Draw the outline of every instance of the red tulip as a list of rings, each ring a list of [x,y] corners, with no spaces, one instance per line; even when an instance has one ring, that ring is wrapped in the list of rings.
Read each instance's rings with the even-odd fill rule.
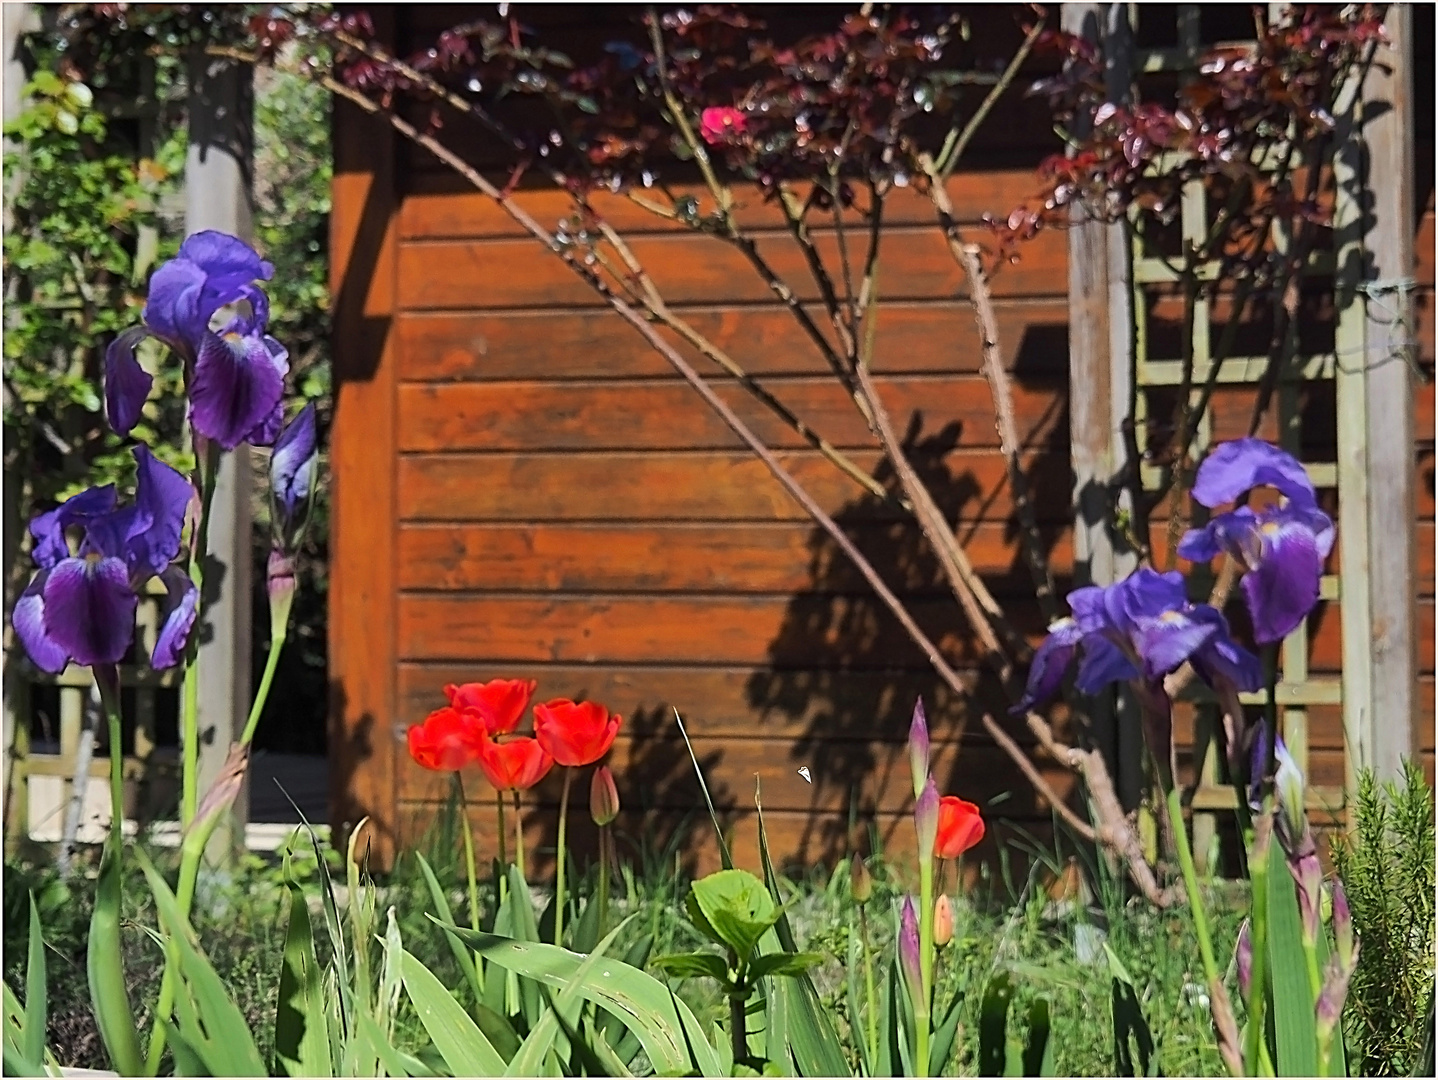
[[[937,843],[935,854],[941,858],[955,858],[980,842],[986,830],[978,806],[954,796],[945,796],[940,800]]]
[[[461,711],[477,712],[483,720],[486,732],[491,736],[512,733],[528,705],[537,686],[536,680],[514,680],[496,679],[487,683],[449,684],[444,687],[444,692],[452,707]]]
[[[555,761],[534,738],[526,736],[508,738],[504,743],[484,735],[478,744],[477,751],[478,762],[493,786],[499,790],[526,790],[538,783],[549,771]]]
[[[609,750],[621,723],[621,716],[610,714],[604,706],[593,702],[575,703],[564,698],[535,706],[535,736],[558,764],[566,766],[584,766],[595,762]]]
[[[484,735],[482,724],[474,714],[461,712],[450,706],[432,712],[422,724],[410,726],[407,733],[409,750],[415,761],[425,768],[438,771],[456,771],[474,760],[478,742]]]

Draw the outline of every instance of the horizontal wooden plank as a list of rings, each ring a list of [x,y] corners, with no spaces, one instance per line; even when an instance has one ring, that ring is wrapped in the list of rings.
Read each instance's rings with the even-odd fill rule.
[[[800,594],[792,597],[524,595],[428,593],[401,595],[398,606],[399,657],[404,660],[468,660],[594,663],[608,661],[801,666],[924,668],[926,661],[888,613],[872,598]],[[951,596],[910,600],[909,612],[955,663],[972,667],[981,659],[956,602]],[[1034,602],[1012,601],[1008,616],[1038,644],[1045,626]]]
[[[641,452],[457,454],[402,454],[398,461],[398,508],[402,521],[808,521],[807,515],[758,459],[747,453],[703,452],[661,454]],[[935,444],[925,437],[912,457],[946,514],[966,528],[981,521],[1007,521],[1013,510],[1002,460],[993,452],[959,450],[934,457]],[[842,515],[845,521],[891,519],[900,512],[876,500],[815,451],[779,451],[775,457],[828,513]],[[1043,523],[1068,524],[1071,476],[1066,443],[1053,450],[1020,455],[1038,518]],[[1418,520],[1434,518],[1433,451],[1417,452],[1414,507]],[[850,456],[860,468],[889,480],[877,453],[860,451]],[[1154,509],[1155,516],[1167,520],[1168,500]]]
[[[403,310],[600,307],[604,301],[560,259],[531,239],[479,241],[409,242],[400,244],[396,301]],[[682,235],[640,237],[630,246],[667,303],[765,302],[775,296],[738,249],[712,237]],[[890,232],[880,265],[882,296],[890,300],[951,299],[963,294],[966,282],[940,230],[902,227]],[[1054,297],[1066,295],[1067,238],[1059,231],[1047,231],[1027,245],[1021,262],[1002,267],[990,283],[995,297]],[[800,249],[787,235],[763,234],[756,244],[770,267],[804,301],[820,296]],[[826,236],[815,241],[832,274],[840,265],[836,245]]]
[[[868,592],[868,584],[812,525],[783,523],[708,524],[660,522],[604,525],[579,524],[405,525],[398,535],[401,590],[543,591],[683,591],[761,593],[806,591]],[[909,591],[945,588],[942,571],[911,530],[896,534],[894,524],[872,523],[852,526],[848,535],[900,586]],[[1031,595],[1031,578],[1010,527],[996,523],[982,523],[962,531],[962,547],[995,595]],[[1434,522],[1417,522],[1414,537],[1416,595],[1434,596]],[[1064,590],[1073,570],[1071,544],[1056,535],[1062,528],[1052,525],[1047,548],[1050,568]],[[1167,523],[1155,522],[1150,531],[1157,564],[1166,564]],[[1341,538],[1327,561],[1326,572],[1338,573]]]
[[[401,588],[405,590],[596,591],[780,593],[807,590],[867,592],[869,587],[856,570],[807,524],[755,523],[718,527],[706,524],[659,523],[602,525],[409,525],[399,531]],[[947,587],[937,561],[925,554],[914,530],[896,534],[896,525],[867,524],[849,530],[857,545],[881,565],[899,571],[890,578],[907,591]],[[1003,595],[1032,593],[1032,581],[1012,534],[1004,524],[986,523],[964,532],[963,546],[976,569]],[[1051,568],[1062,579],[1073,572],[1070,545],[1055,544]]]
[[[760,666],[730,667],[626,664],[518,663],[473,662],[402,662],[397,669],[397,698],[404,728],[446,703],[441,689],[447,684],[506,678],[535,679],[538,685],[534,700],[540,702],[559,697],[600,702],[624,717],[625,730],[637,737],[672,738],[677,731],[672,710],[678,709],[690,734],[708,739],[748,738],[758,734],[792,741],[801,748],[836,737],[896,741],[906,739],[915,701],[922,696],[935,742],[984,739],[973,711],[978,701],[968,695],[955,695],[929,671],[828,671]],[[1022,725],[1010,728],[1016,740],[1030,741]]]
[[[510,238],[526,235],[510,214],[490,198],[462,185],[426,177],[404,200],[398,225],[403,240],[444,240]],[[1018,198],[1039,188],[1033,169],[998,169],[954,175],[946,184],[957,222],[970,226],[975,241],[987,240],[987,229],[980,224],[985,213],[1005,218]],[[689,225],[656,214],[636,200],[672,209],[673,203],[659,190],[638,190],[636,199],[626,194],[597,191],[588,198],[591,211],[626,238],[647,233],[681,233],[690,231]],[[547,228],[578,214],[576,204],[569,193],[546,187],[519,191],[514,201]],[[886,227],[933,224],[937,218],[930,198],[911,187],[896,190],[884,201],[883,220]],[[777,202],[765,202],[759,193],[746,187],[735,190],[734,217],[742,229],[782,230],[788,227]],[[856,230],[849,241],[851,250],[861,250],[867,243],[867,194],[859,194],[857,205],[844,211],[845,230]],[[715,208],[707,186],[681,183],[670,187],[674,200],[695,199],[699,216],[708,216]],[[832,228],[832,212],[811,212],[808,221],[817,233]],[[491,178],[503,185],[509,177],[498,174]],[[580,229],[576,219],[571,231]]]
[[[430,312],[400,314],[395,325],[400,379],[410,381],[502,379],[672,377],[674,369],[626,323],[609,311],[548,310],[529,313]],[[885,296],[878,305],[872,368],[878,374],[937,372],[956,375],[979,374],[983,356],[970,307],[952,303],[890,303]],[[683,310],[682,317],[755,377],[829,374],[829,367],[791,312],[776,305]],[[1005,365],[1021,383],[1051,385],[1067,377],[1067,300],[999,300],[995,305],[1000,351]],[[663,328],[659,331],[705,375],[722,373],[719,367],[680,342],[678,336]],[[831,337],[822,308],[811,303],[809,313]]]
[[[743,449],[744,443],[690,385],[677,378],[620,384],[519,382],[404,386],[399,392],[399,439],[403,452],[575,449],[604,450]],[[999,444],[992,393],[982,375],[949,378],[921,377],[884,380],[877,389],[897,431],[920,425],[946,428],[958,448],[997,448]],[[876,440],[852,397],[836,379],[772,380],[767,385],[771,393],[815,432],[840,449],[874,447]],[[1011,395],[1021,445],[1031,448],[1055,437],[1067,438],[1066,394],[1059,390],[1031,390],[1018,385]],[[808,441],[747,390],[722,377],[715,380],[715,391],[765,444],[776,449],[803,449]]]
[[[913,791],[906,743],[863,739],[831,740],[812,746],[767,736],[715,739],[689,733],[715,807],[730,810],[752,804],[756,776],[763,786],[765,808],[847,815],[851,800],[882,811],[901,812],[912,810]],[[703,798],[689,754],[681,738],[632,738],[621,731],[604,760],[614,773],[622,802],[644,810],[683,810],[701,806]],[[1015,816],[1030,817],[1043,813],[1036,796],[1016,765],[995,745],[935,744],[930,765],[942,793],[958,794],[983,806],[1008,793],[1007,811]],[[401,801],[444,801],[450,789],[450,775],[421,768],[405,753],[397,767],[397,798]],[[557,805],[561,795],[564,769],[555,767],[529,797],[541,805]],[[1072,777],[1065,767],[1048,761],[1040,766],[1054,784],[1067,786]],[[464,771],[467,789],[479,793],[490,786],[476,765]],[[796,771],[801,766],[809,768],[812,782],[806,782]],[[576,779],[588,781],[587,769],[576,772]]]
[[[746,453],[699,452],[680,454],[606,452],[553,454],[456,454],[404,455],[399,458],[399,512],[404,521],[712,520],[805,521],[807,517],[761,461]],[[941,507],[968,520],[1002,520],[1011,512],[1003,461],[993,452],[954,451],[933,464],[933,457],[919,455],[927,475],[944,468],[952,480],[931,483]],[[777,459],[826,511],[854,517],[892,517],[896,512],[881,504],[815,451],[778,452]],[[1043,497],[1036,507],[1044,521],[1067,521],[1068,455],[1026,454],[1021,458],[1033,489]],[[850,457],[871,475],[879,466],[879,454],[858,451]]]

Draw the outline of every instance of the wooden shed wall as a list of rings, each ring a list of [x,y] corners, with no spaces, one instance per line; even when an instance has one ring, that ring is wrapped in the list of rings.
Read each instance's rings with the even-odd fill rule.
[[[430,156],[397,142],[384,126],[337,104],[334,239],[337,389],[331,627],[334,690],[331,761],[337,823],[373,816],[382,862],[395,842],[413,843],[448,793],[447,778],[416,768],[403,750],[403,730],[443,703],[444,683],[520,676],[539,680],[538,699],[585,696],[626,717],[611,758],[632,833],[652,824],[665,834],[689,815],[691,866],[712,866],[715,852],[694,774],[669,709],[682,712],[714,797],[735,829],[736,857],[752,856],[754,778],[762,780],[767,824],[778,856],[813,862],[845,853],[851,801],[872,812],[885,843],[912,843],[902,820],[911,795],[902,745],[915,696],[923,694],[936,734],[936,773],[945,784],[1023,826],[1046,824],[1049,811],[979,727],[974,709],[1000,707],[985,687],[976,704],[948,694],[842,556],[671,368],[495,206],[459,187]],[[874,371],[885,399],[973,561],[1016,622],[1036,642],[1044,630],[1020,556],[965,284],[921,198],[902,192],[889,204]],[[875,476],[891,479],[862,422],[796,324],[731,247],[683,232],[617,198],[600,200],[669,302]],[[993,279],[1004,361],[1011,374],[1030,484],[1061,586],[1070,576],[1066,238],[1048,233]],[[973,668],[975,647],[931,557],[883,506],[817,455],[700,357],[689,357],[859,543],[954,660]],[[991,124],[950,189],[961,219],[974,228],[983,212],[1003,212],[1034,188],[1033,167],[1054,145],[1037,104],[1015,100]],[[741,214],[778,270],[807,301],[815,289],[776,215],[751,198]],[[408,48],[463,16],[455,7],[389,8],[391,39]],[[1342,783],[1341,727],[1336,710],[1317,710],[1312,741],[1316,782]],[[1433,533],[1419,525],[1423,663],[1432,711]],[[1432,388],[1419,397],[1419,519],[1432,523]],[[1318,612],[1312,663],[1317,672],[1338,668],[1337,611]],[[477,774],[468,781],[474,827],[487,852],[495,837],[486,783]],[[543,224],[568,215],[566,197],[532,189],[520,201]],[[1218,401],[1215,437],[1241,435],[1249,409]],[[554,813],[527,814],[529,849],[552,843]],[[1432,366],[1431,252],[1425,306],[1426,362]],[[558,771],[533,794],[547,808],[558,804]],[[1069,774],[1047,761],[1043,769],[1066,794]],[[997,27],[996,54],[1014,43]]]

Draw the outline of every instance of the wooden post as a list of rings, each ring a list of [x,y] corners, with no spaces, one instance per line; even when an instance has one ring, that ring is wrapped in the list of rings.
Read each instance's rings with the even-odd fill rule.
[[[1115,544],[1115,526],[1110,509],[1109,484],[1127,466],[1122,426],[1132,413],[1133,375],[1131,258],[1125,225],[1082,220],[1083,211],[1075,209],[1075,223],[1069,232],[1070,435],[1073,482],[1075,585],[1115,583],[1136,569],[1136,555]],[[1061,26],[1102,46],[1111,100],[1125,100],[1129,92],[1129,24],[1124,4],[1062,4]],[[1107,698],[1095,699],[1092,717],[1094,736],[1104,753],[1124,807],[1136,806],[1141,794],[1141,768],[1125,761],[1121,746],[1142,747],[1135,709],[1121,698],[1117,710]],[[1128,494],[1119,498],[1119,508],[1133,510]]]
[[[231,742],[238,738],[249,709],[251,693],[251,518],[249,506],[252,470],[249,444],[242,444],[235,452],[223,455],[212,500],[199,658],[200,799],[221,770]],[[190,63],[189,144],[186,165],[186,234],[213,228],[249,240],[252,234],[251,181],[253,130],[250,67],[194,50]],[[242,842],[249,798],[246,785],[236,799],[228,822],[217,828],[208,853],[211,858],[224,857]]]
[[[1367,75],[1362,96],[1366,183],[1371,209],[1363,245],[1369,270],[1361,303],[1365,314],[1362,362],[1366,411],[1369,632],[1365,647],[1372,647],[1369,695],[1356,746],[1363,764],[1375,768],[1383,779],[1400,776],[1402,758],[1417,753],[1414,722],[1416,670],[1414,559],[1414,454],[1412,362],[1414,350],[1411,293],[1415,269],[1414,236],[1412,70],[1412,10],[1409,4],[1388,5],[1385,22],[1390,48],[1383,49]]]

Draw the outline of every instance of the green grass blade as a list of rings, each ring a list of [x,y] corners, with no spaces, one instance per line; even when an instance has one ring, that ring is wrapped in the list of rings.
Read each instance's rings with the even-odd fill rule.
[[[504,1074],[508,1066],[480,1029],[438,979],[413,955],[406,951],[401,956],[403,982],[416,1011],[435,1046],[455,1076],[493,1077]]]
[[[585,1043],[594,1054],[605,1075],[613,1077],[628,1078],[633,1075],[618,1055],[606,1036],[603,1028],[590,1017],[586,1016],[582,1018],[582,1032]]]
[[[858,1052],[862,1073],[866,1076],[874,1076],[874,1062],[870,1060],[870,1046],[861,1006],[860,973],[863,960],[859,939],[852,914],[850,918],[846,973],[846,995],[851,1035]]]
[[[29,896],[30,917],[26,983],[24,1056],[30,1061],[41,1062],[44,1056],[47,1013],[47,993],[46,964],[40,916],[33,892]]]
[[[415,853],[427,886],[436,917],[443,923],[455,923],[447,898],[429,863],[421,853]],[[476,1001],[485,1001],[484,988],[472,954],[453,935],[445,935],[456,961],[471,987]]]
[[[372,1055],[384,1069],[386,1074],[391,1077],[408,1077],[418,1075],[428,1075],[428,1069],[418,1073],[411,1071],[411,1066],[419,1063],[414,1059],[403,1056],[394,1048],[385,1032],[377,1021],[362,1014],[358,1019],[358,1037],[366,1041],[367,1056]]]
[[[541,938],[529,887],[519,866],[511,865],[509,869],[509,894],[507,900],[510,907],[510,923],[514,940],[541,943]],[[532,1029],[539,1021],[543,1007],[538,985],[527,979],[521,977],[518,981],[519,1001],[527,1029]]]
[[[178,949],[180,990],[176,998],[180,1014],[179,1032],[200,1057],[213,1076],[268,1076],[243,1014],[231,997],[225,985],[201,951],[193,931],[180,911],[178,903],[167,884],[142,851],[137,848],[136,855],[155,899],[162,927]]]
[[[1314,1003],[1309,981],[1295,884],[1287,868],[1280,845],[1275,843],[1270,846],[1268,879],[1269,921],[1268,930],[1271,997],[1277,1057],[1274,1063],[1277,1076],[1316,1076],[1318,1068]]]
[[[331,1041],[328,1026],[328,1011],[322,988],[321,970],[318,963],[308,905],[303,888],[293,876],[287,849],[284,858],[284,878],[290,894],[290,913],[283,954],[275,1026],[275,1075],[306,1076],[328,1076],[332,1074]]]
[[[1007,1052],[1007,1024],[1009,1008],[1012,996],[1012,987],[1007,971],[998,971],[990,979],[985,989],[981,1004],[978,1067],[980,1076],[1005,1076]]]
[[[724,836],[723,831],[700,765],[698,761],[677,708],[673,708],[673,713],[691,759],[712,822],[716,832],[723,869],[734,869],[732,858]]]
[[[112,834],[105,844],[101,860],[87,946],[87,966],[91,1000],[97,1026],[114,1070],[122,1075],[139,1076],[145,1071],[138,1032],[125,981],[120,926],[121,904],[121,851]]]
[[[687,1073],[696,1065],[703,1076],[717,1075],[717,1060],[700,1024],[686,1004],[674,997],[660,981],[616,959],[605,959],[595,979],[578,983],[580,995],[617,1015],[639,1039],[657,1073],[673,1075]],[[521,942],[453,927],[456,933],[487,960],[553,988],[562,988],[575,978],[583,957],[548,944]]]

